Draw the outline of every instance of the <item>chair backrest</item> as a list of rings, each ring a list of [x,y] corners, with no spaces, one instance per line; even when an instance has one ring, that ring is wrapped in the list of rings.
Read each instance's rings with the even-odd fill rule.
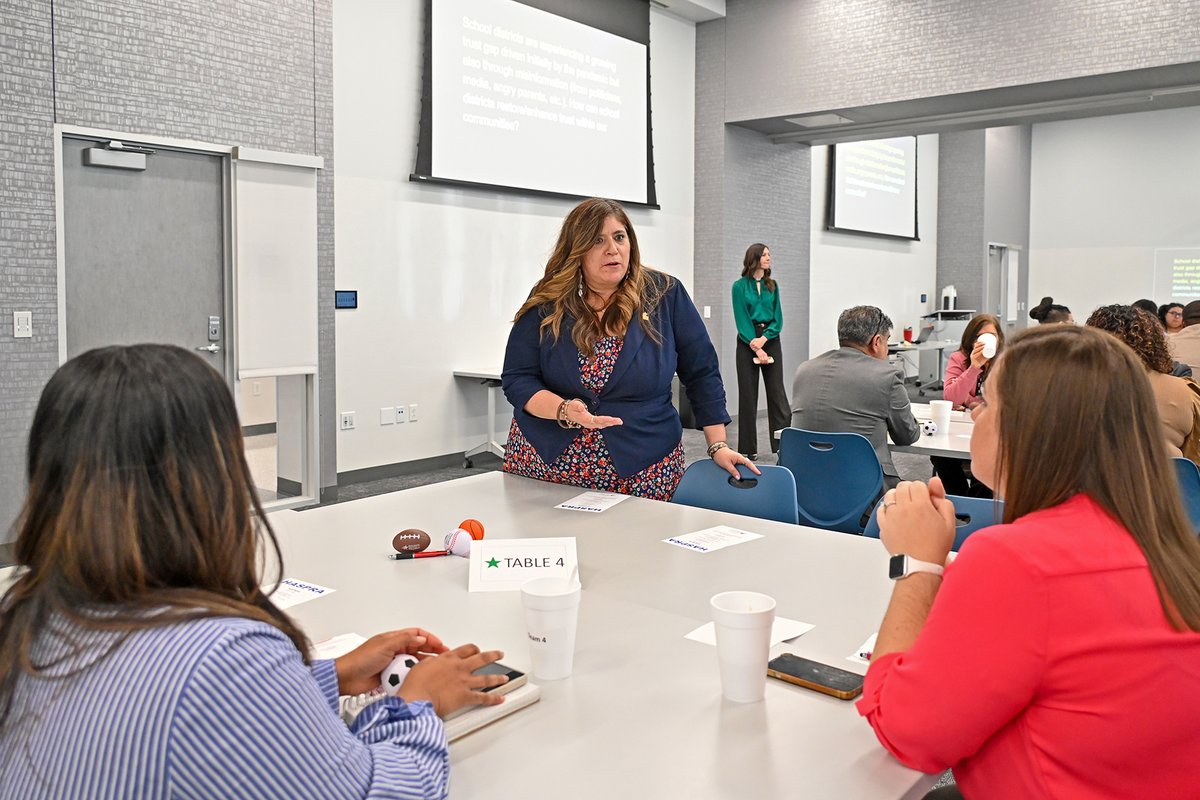
[[[1003,501],[997,500],[949,495],[947,499],[951,501],[955,508],[956,522],[955,538],[951,550],[957,552],[968,537],[978,529],[1001,523],[1003,519]],[[872,511],[869,521],[864,532],[865,537],[879,538],[880,530],[877,518],[878,510],[883,501],[882,497]]]
[[[797,428],[784,428],[780,437],[779,464],[789,469],[795,477],[801,524],[825,529],[860,534],[863,530],[862,518],[883,491],[883,473],[877,455],[868,439],[857,433],[820,433]]]
[[[674,503],[797,524],[799,518],[796,499],[796,485],[792,473],[782,467],[765,465],[759,466],[762,475],[756,475],[743,465],[738,467],[742,478],[737,480],[710,459],[700,459],[687,468],[671,500]]]
[[[1175,456],[1172,460],[1182,497],[1184,508],[1195,531],[1200,535],[1200,468],[1191,460]]]

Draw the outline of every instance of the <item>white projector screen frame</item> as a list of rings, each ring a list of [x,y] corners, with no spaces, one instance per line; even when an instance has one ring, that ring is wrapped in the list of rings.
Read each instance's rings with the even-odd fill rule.
[[[657,208],[651,152],[649,81],[648,12],[645,23],[645,43],[514,0],[438,0],[428,6],[425,86],[417,161],[411,180],[569,197],[600,196]]]
[[[917,139],[914,135],[885,139],[837,144],[830,147],[827,200],[827,230],[919,241],[917,195]]]

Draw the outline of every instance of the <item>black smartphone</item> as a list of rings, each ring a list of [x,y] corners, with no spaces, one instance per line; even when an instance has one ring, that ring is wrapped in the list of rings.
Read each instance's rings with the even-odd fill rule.
[[[484,692],[502,695],[514,690],[526,684],[527,678],[525,673],[498,662],[493,662],[473,671],[478,675],[505,675],[510,679],[506,683],[484,689]],[[447,721],[472,710],[476,706],[465,706],[444,716],[443,720]]]
[[[853,672],[785,653],[769,661],[767,671],[769,676],[845,700],[854,698],[862,693],[864,677]]]
[[[493,662],[473,671],[478,675],[504,675],[509,678],[508,682],[500,685],[487,688],[482,691],[500,694],[504,694],[518,688],[526,683],[526,674],[499,662]]]

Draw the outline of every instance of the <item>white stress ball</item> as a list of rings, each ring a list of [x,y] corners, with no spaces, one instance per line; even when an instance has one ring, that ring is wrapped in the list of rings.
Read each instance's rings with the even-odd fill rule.
[[[937,433],[937,424],[932,420],[927,420],[922,423],[922,430],[925,435],[930,436]]]
[[[452,554],[465,558],[469,556],[473,539],[469,532],[459,528],[446,535],[444,542],[444,550]]]
[[[381,672],[381,688],[390,695],[395,695],[411,668],[418,663],[417,657],[409,654],[400,654]]]

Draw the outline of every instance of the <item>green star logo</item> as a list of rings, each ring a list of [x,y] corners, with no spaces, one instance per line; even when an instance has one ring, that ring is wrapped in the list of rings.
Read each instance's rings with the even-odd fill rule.
[[[493,557],[486,562],[489,568],[498,567],[499,565],[499,561]]]

